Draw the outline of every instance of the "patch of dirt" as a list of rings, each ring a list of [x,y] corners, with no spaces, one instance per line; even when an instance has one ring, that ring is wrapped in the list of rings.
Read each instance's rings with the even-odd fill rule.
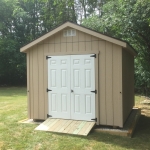
[[[141,114],[146,116],[149,117],[150,117],[150,104],[145,104],[141,103],[138,107],[142,108],[141,109]]]
[[[1,150],[4,145],[4,142],[1,142],[0,140],[0,148]]]
[[[140,103],[143,104],[150,105],[150,100],[148,99],[145,100]]]
[[[40,143],[39,143],[35,146],[34,150],[40,150],[42,148],[42,144]]]

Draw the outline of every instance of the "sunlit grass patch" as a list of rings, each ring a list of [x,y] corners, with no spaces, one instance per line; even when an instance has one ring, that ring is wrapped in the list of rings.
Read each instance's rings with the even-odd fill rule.
[[[93,131],[86,137],[82,136],[78,136],[63,134],[58,134],[49,132],[35,131],[34,130],[37,125],[35,124],[24,124],[17,122],[26,118],[27,118],[27,105],[26,88],[22,87],[16,88],[18,87],[12,87],[8,88],[0,88],[0,150],[58,150],[127,150],[125,149],[133,150],[139,149],[148,150],[150,146],[150,126],[149,128],[150,121],[150,117],[144,108],[141,109],[145,110],[145,114],[141,116],[133,138],[122,137],[108,134],[104,133],[98,133]],[[135,103],[140,106],[141,97],[137,96],[135,98]],[[149,108],[150,106],[145,106]]]

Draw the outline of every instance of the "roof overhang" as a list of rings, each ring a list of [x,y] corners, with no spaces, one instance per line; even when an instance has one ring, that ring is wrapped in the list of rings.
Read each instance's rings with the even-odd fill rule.
[[[73,28],[77,30],[81,31],[96,37],[110,42],[118,45],[124,48],[129,50],[133,55],[137,55],[136,51],[130,46],[125,42],[121,40],[119,40],[117,39],[103,34],[92,30],[82,26],[69,22],[67,22],[63,24],[56,28],[44,35],[28,44],[24,46],[20,49],[20,52],[22,52],[26,53],[28,49],[29,49],[37,44],[38,44],[48,38],[52,36],[58,32],[68,27]]]

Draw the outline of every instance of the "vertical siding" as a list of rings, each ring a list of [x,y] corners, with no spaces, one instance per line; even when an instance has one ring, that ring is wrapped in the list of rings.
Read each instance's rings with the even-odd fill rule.
[[[47,68],[47,64],[46,55],[49,53],[61,52],[63,53],[69,51],[67,52],[75,51],[73,52],[83,51],[87,51],[98,50],[98,45],[92,43],[96,41],[98,44],[99,39],[91,36],[82,32],[77,31],[75,37],[65,37],[63,36],[63,32],[62,31],[47,39],[43,42],[40,44],[35,46],[29,51],[27,55],[28,69],[28,82],[29,90],[28,99],[29,97],[28,109],[29,117],[35,119],[46,119],[46,116],[48,112],[48,96],[46,91],[48,79]]]
[[[99,103],[100,115],[99,113],[100,119],[100,124],[105,125],[118,126],[122,127],[122,95],[119,93],[122,92],[122,82],[121,84],[122,78],[122,58],[121,60],[122,54],[121,47],[111,43],[104,41],[99,41],[99,52],[100,50],[99,59],[99,88],[100,96]]]
[[[30,98],[30,91],[29,93],[30,87],[30,58],[29,51],[26,56],[27,58],[27,105],[28,109],[27,107],[28,111],[28,118],[31,118],[31,106],[30,101],[31,103]]]
[[[55,44],[55,49],[54,47],[55,51],[56,52],[60,52],[61,50],[60,45],[61,47],[60,40],[61,42],[61,37],[59,32],[58,34],[56,34],[54,38],[55,38],[55,42],[54,40]]]
[[[106,86],[105,84],[106,88],[106,117],[107,125],[113,125],[113,116],[114,118],[113,113],[113,98],[112,100],[113,94],[113,90],[112,92],[113,88],[112,90],[113,82],[112,84],[113,80],[113,75],[112,77],[113,69],[113,65],[112,67],[113,59],[112,55],[113,53],[112,48],[112,44],[108,42],[106,42]]]
[[[45,45],[38,45],[38,52],[37,50],[38,54],[38,99],[39,97],[38,101],[39,99],[38,106],[38,111],[41,112],[43,112],[38,114],[38,118],[42,119],[43,117],[44,119],[44,112],[43,114],[44,110],[44,89],[45,91],[44,86],[43,78],[44,74],[44,66],[43,61],[44,57],[40,57],[43,56],[44,51],[43,50],[43,46]]]
[[[48,95],[46,91],[46,90],[48,86],[48,71],[47,67],[48,69],[47,65],[48,67],[47,61],[45,57],[49,50],[47,46],[44,44],[43,51],[44,51],[44,55],[43,58],[44,56],[43,63],[44,67],[43,65],[44,69],[44,73],[43,77],[44,87],[43,91],[44,89],[44,103],[45,103],[43,112],[44,114],[44,118],[42,119],[46,119],[48,112]]]
[[[53,43],[49,44],[47,44],[49,54],[52,50],[53,53],[55,50],[55,44]]]
[[[91,42],[92,46],[91,44],[92,48],[91,50],[94,51],[99,49],[99,39],[93,36],[91,36],[92,44]]]
[[[29,96],[30,102],[30,110],[31,108],[30,112],[31,112],[30,116],[33,120],[34,116],[34,98],[33,87],[34,89],[33,82],[33,59],[32,58],[33,54],[33,50],[30,50],[29,53],[30,58],[29,56],[30,65],[29,70],[30,71],[29,75],[30,77],[29,82],[30,80],[29,87],[29,94],[30,98]]]
[[[32,66],[33,65],[32,71],[33,70],[32,80],[33,82],[33,106],[34,104],[33,112],[34,114],[33,115],[35,119],[39,118],[39,110],[38,112],[39,104],[39,99],[38,95],[39,91],[38,87],[39,85],[38,76],[39,78],[38,69],[39,69],[38,66],[38,54],[37,47],[38,49],[37,45],[33,50],[32,56],[33,62]]]
[[[60,32],[60,34],[61,40],[60,38],[61,42],[60,40],[61,44],[61,48],[60,46],[61,50],[62,51],[66,52],[67,50],[67,43],[66,45],[67,41],[67,38],[63,36],[63,32]]]
[[[123,122],[125,122],[125,120],[126,120],[134,105],[134,56],[133,56],[125,50],[122,50],[123,56],[122,54],[122,59],[123,77],[122,75],[123,81]]]
[[[113,98],[112,96],[113,100],[113,122],[114,120],[113,124],[114,126],[118,126],[122,127],[123,126],[122,115],[122,82],[121,84],[122,78],[122,51],[119,46],[115,45],[113,45],[113,73],[112,72],[113,80]]]
[[[91,51],[92,49],[92,43],[90,42],[86,42],[85,45],[86,51]]]
[[[48,52],[55,52],[55,36],[54,36],[50,38],[49,38],[47,42],[49,43],[46,43],[46,44],[48,48]]]
[[[82,32],[77,33],[79,34],[79,51],[86,51],[85,46],[85,34]]]
[[[30,115],[29,114],[29,118],[38,119],[46,119],[47,109],[47,94],[46,90],[47,84],[47,71],[46,62],[46,58],[44,54],[49,52],[49,48],[48,44],[44,44],[42,45],[38,45],[28,52],[27,56],[29,56],[30,65],[28,66],[29,70],[28,80],[31,82],[28,82],[29,89],[29,93],[28,97],[30,100],[29,106],[30,110],[28,110]]]
[[[98,115],[98,119],[101,125],[122,126],[122,97],[120,92],[122,92],[122,86],[121,82],[122,78],[122,54],[121,47],[97,38],[85,33],[77,31],[75,37],[64,37],[62,31],[55,35],[50,38],[46,39],[42,44],[33,47],[30,51],[28,55],[29,59],[28,62],[30,63],[28,67],[29,67],[29,87],[30,91],[29,93],[30,101],[29,105],[30,113],[30,117],[34,119],[46,119],[46,115],[48,112],[48,95],[46,91],[48,79],[47,61],[45,58],[47,54],[51,55],[51,53],[58,53],[56,52],[62,53],[63,56],[65,52],[78,52],[84,52],[83,51],[88,53],[94,51],[99,51],[99,59],[97,60],[98,66],[97,65],[99,75],[96,79],[96,83],[98,90],[99,95],[96,96],[99,102],[97,103],[99,111],[97,111]]]
[[[95,51],[99,49],[99,41],[102,39],[99,39],[88,34],[86,34],[82,32],[76,31],[76,36],[70,37],[64,37],[63,35],[63,31],[59,32],[55,35],[51,37],[44,41],[44,43],[48,45],[49,49],[49,53],[54,52],[72,52],[83,51],[81,52],[86,51],[93,51],[91,50]]]
[[[106,49],[105,51],[106,47],[106,42],[104,41],[100,41],[99,44],[99,48],[100,52],[99,57],[99,90],[100,96],[99,103],[100,115],[99,113],[100,119],[100,124],[104,125],[108,124],[106,122],[107,116],[106,118],[107,113],[106,108],[106,85],[105,87],[106,83]]]
[[[92,49],[92,41],[91,43],[92,39],[92,36],[90,35],[85,35],[85,47],[86,51],[91,51]]]
[[[79,31],[76,31],[76,36],[73,36],[72,39],[73,44],[72,45],[72,51],[78,51],[79,49],[79,41],[78,43],[79,39]]]
[[[72,37],[65,37],[67,41],[67,52],[69,52],[73,51],[73,47],[72,44],[73,40]],[[62,52],[63,52],[63,51],[62,50]]]
[[[100,50],[99,49],[99,41],[92,41],[92,51]]]

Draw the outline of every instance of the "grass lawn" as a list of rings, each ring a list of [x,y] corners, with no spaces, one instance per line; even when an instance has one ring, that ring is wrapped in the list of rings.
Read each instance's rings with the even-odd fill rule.
[[[38,125],[30,124],[22,124],[17,122],[26,118],[27,118],[27,105],[26,88],[20,87],[19,88],[13,87],[10,88],[0,88],[0,150],[127,150],[125,149],[133,150],[150,150],[150,106],[144,105],[140,105],[140,101],[144,99],[138,96],[135,97],[137,106],[142,108],[142,115],[140,118],[138,125],[132,138],[124,137],[117,136],[104,133],[99,133],[92,131],[87,137],[81,136],[76,136],[64,134],[56,134],[48,132],[34,131],[34,128]]]

